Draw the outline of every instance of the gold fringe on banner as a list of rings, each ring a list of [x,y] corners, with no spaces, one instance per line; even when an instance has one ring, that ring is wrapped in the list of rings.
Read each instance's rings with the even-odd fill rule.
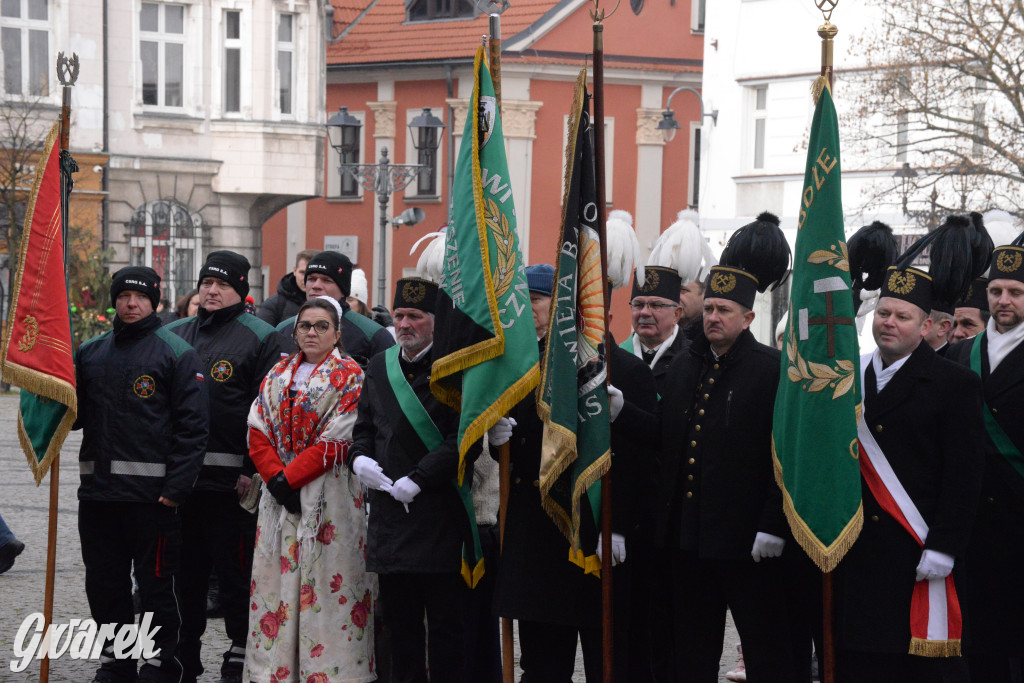
[[[816,105],[822,92],[827,88],[831,94],[831,87],[829,84],[829,79],[823,75],[819,75],[813,82],[811,86],[811,90],[814,103]]]
[[[928,640],[920,638],[912,638],[910,643],[909,654],[926,657],[958,657],[962,655],[961,644],[961,640],[957,639],[943,640]]]

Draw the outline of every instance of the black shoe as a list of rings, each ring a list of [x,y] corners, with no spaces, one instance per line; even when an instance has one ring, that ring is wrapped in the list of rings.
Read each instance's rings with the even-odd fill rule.
[[[15,539],[0,547],[0,575],[9,570],[14,564],[15,558],[21,554],[25,548],[25,544]]]
[[[224,614],[223,606],[220,599],[219,593],[211,593],[207,595],[206,614],[207,618],[222,618]]]
[[[222,673],[221,677],[217,683],[243,683],[243,675],[241,671],[234,672]]]

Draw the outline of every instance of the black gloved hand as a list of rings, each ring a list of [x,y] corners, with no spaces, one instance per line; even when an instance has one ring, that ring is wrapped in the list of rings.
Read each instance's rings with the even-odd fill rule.
[[[289,513],[299,513],[301,508],[300,502],[299,491],[292,488],[287,479],[283,471],[282,471],[266,482],[267,489],[274,498],[276,502],[284,507]]]
[[[390,327],[393,323],[393,319],[389,310],[384,305],[377,305],[372,308],[372,320],[383,327]]]

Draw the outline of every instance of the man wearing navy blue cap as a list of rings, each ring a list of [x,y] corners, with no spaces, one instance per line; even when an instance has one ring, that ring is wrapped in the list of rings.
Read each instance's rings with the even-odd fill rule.
[[[554,267],[545,263],[526,267],[527,280],[536,331],[538,340],[544,337],[547,331],[550,317],[550,304],[553,287],[554,273]]]

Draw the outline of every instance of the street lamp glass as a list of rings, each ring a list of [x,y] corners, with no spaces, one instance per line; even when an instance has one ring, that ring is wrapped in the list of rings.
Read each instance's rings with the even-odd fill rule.
[[[446,126],[438,117],[433,116],[429,107],[425,107],[420,114],[409,123],[408,128],[412,136],[414,147],[419,151],[429,150],[433,151],[438,149],[441,141],[441,132]]]
[[[359,120],[351,115],[347,111],[347,107],[339,107],[338,112],[329,118],[326,124],[329,142],[334,149],[342,156],[346,155],[349,151],[346,141],[352,139],[353,135],[345,135],[345,129],[350,128],[359,129],[362,124]]]
[[[679,126],[678,122],[674,118],[674,110],[668,109],[663,112],[663,119],[657,124],[657,129],[661,131],[663,138],[666,142],[671,142],[674,138]]]

